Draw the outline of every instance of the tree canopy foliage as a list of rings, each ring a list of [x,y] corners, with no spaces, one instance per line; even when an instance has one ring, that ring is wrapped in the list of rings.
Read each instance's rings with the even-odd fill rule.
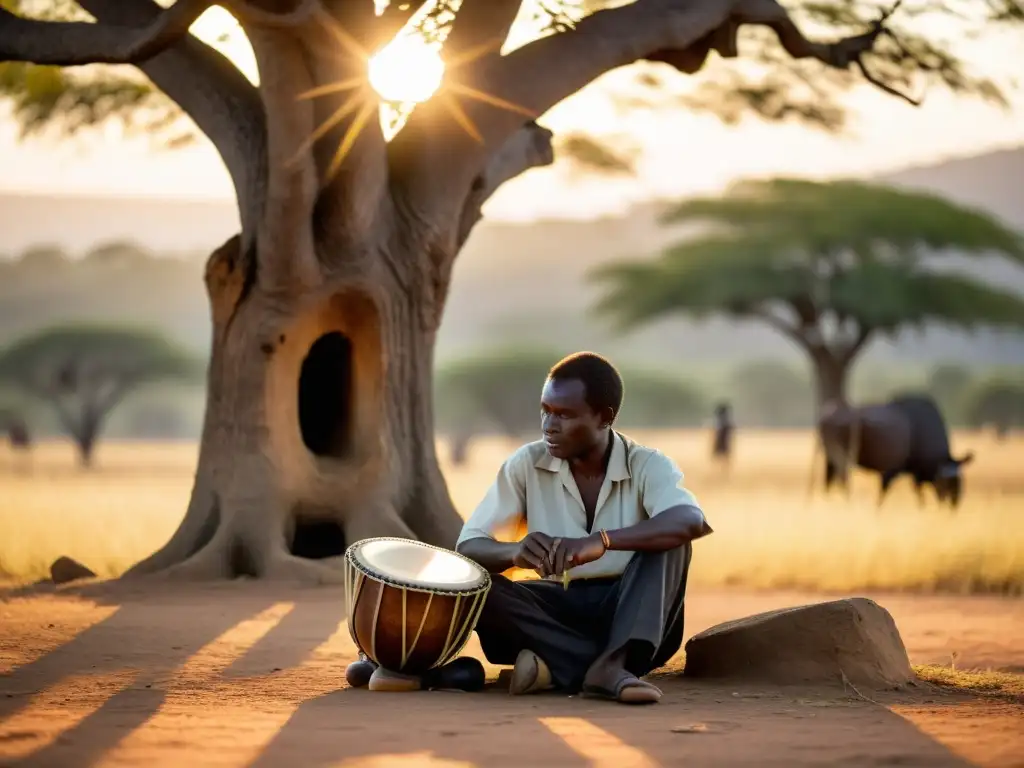
[[[886,24],[891,31],[863,59],[863,71],[829,68],[812,59],[788,57],[770,30],[751,28],[742,30],[743,60],[735,59],[735,50],[724,49],[693,84],[672,76],[677,52],[667,51],[638,66],[625,85],[605,86],[618,109],[661,109],[679,107],[711,114],[730,124],[751,116],[770,122],[798,122],[831,131],[843,130],[848,113],[842,97],[868,77],[914,102],[931,87],[1005,107],[1014,81],[964,58],[961,48],[949,40],[980,40],[1024,32],[1024,5],[1017,0],[993,0],[979,3],[968,0],[907,0]],[[103,65],[71,71],[54,66],[27,62],[0,62],[0,97],[7,97],[26,136],[50,128],[66,133],[108,121],[118,122],[127,132],[156,136],[169,146],[187,144],[196,134],[178,106],[144,77],[128,67]],[[509,37],[521,43],[568,30],[593,13],[622,4],[621,0],[524,0]],[[788,0],[786,7],[792,18],[825,39],[867,27],[879,17],[880,5],[872,0]],[[442,42],[448,37],[462,3],[457,0],[421,0],[411,3],[384,3],[383,18],[394,17],[387,29],[394,33],[407,24],[429,39]],[[631,148],[624,148],[620,138],[599,142],[578,132],[557,139],[560,155],[594,171],[618,173],[632,169]],[[0,7],[21,15],[50,20],[87,20],[92,17],[74,0],[0,0]],[[224,51],[246,39],[241,26],[229,25],[209,44]]]
[[[112,327],[79,325],[46,329],[19,340],[0,352],[0,381],[18,387],[30,396],[43,400],[54,410],[64,429],[78,446],[83,463],[90,464],[93,449],[108,416],[127,394],[149,383],[169,379],[196,380],[202,370],[194,359],[158,334],[149,331]]]
[[[1024,327],[1024,297],[965,274],[937,268],[927,257],[943,252],[988,256],[997,254],[1024,266],[1024,239],[989,216],[931,195],[853,181],[818,182],[785,178],[736,184],[723,197],[691,199],[667,213],[666,223],[703,225],[702,233],[676,244],[654,260],[618,262],[595,269],[594,278],[606,288],[598,307],[611,314],[622,328],[631,328],[677,312],[699,317],[723,314],[766,322],[799,344],[820,367],[831,366],[840,378],[866,343],[879,333],[894,335],[901,329],[935,323],[971,330],[983,326]],[[842,396],[841,382],[833,382],[837,389],[828,396]]]

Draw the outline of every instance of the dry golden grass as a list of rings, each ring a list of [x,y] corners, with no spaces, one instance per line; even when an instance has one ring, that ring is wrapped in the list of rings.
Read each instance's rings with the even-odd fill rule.
[[[966,473],[966,497],[958,513],[938,508],[931,494],[924,509],[919,509],[909,480],[899,480],[881,511],[876,507],[877,479],[867,473],[856,476],[850,500],[836,492],[826,499],[820,492],[820,465],[816,494],[807,498],[813,445],[810,433],[740,432],[730,476],[722,477],[708,460],[709,436],[705,431],[634,433],[633,437],[673,455],[686,474],[688,486],[698,495],[717,533],[698,543],[692,576],[696,584],[802,588],[823,590],[890,589],[1024,593],[1024,438],[998,443],[980,432],[954,435],[955,452],[974,449],[977,457]],[[78,470],[70,446],[59,442],[39,445],[28,469],[4,448],[0,450],[0,571],[22,579],[43,576],[54,558],[66,553],[106,576],[113,576],[163,543],[174,530],[186,506],[196,459],[195,444],[105,444],[100,447],[95,471]],[[487,439],[474,445],[469,466],[445,468],[455,504],[467,516],[515,444],[501,439]]]
[[[1024,674],[1019,674],[994,670],[961,670],[946,666],[930,665],[914,666],[915,673],[923,680],[942,687],[982,696],[990,696],[1024,703]]]

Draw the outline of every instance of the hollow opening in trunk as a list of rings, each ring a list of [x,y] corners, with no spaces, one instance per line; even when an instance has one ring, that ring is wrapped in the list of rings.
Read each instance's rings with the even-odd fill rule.
[[[301,367],[298,398],[299,421],[303,441],[312,454],[342,458],[350,448],[353,383],[353,353],[351,339],[337,331],[321,335],[312,345]]]
[[[346,542],[342,526],[336,522],[319,520],[315,521],[299,519],[295,520],[295,526],[290,548],[291,554],[303,558],[316,560],[343,555],[346,548]]]

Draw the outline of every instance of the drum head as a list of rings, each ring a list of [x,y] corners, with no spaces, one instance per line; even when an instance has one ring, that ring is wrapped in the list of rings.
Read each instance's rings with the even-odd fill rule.
[[[385,580],[412,587],[435,591],[450,592],[473,591],[485,585],[489,575],[479,565],[457,553],[412,540],[385,538],[362,540],[351,547],[351,558],[368,572],[380,576]]]

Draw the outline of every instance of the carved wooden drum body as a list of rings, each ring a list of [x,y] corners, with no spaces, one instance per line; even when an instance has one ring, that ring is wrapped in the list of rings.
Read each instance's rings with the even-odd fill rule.
[[[345,585],[350,634],[359,650],[384,669],[406,675],[421,675],[431,668],[448,663],[463,649],[476,625],[491,583],[490,575],[476,563],[455,552],[409,539],[384,537],[362,540],[350,546],[345,553]]]

